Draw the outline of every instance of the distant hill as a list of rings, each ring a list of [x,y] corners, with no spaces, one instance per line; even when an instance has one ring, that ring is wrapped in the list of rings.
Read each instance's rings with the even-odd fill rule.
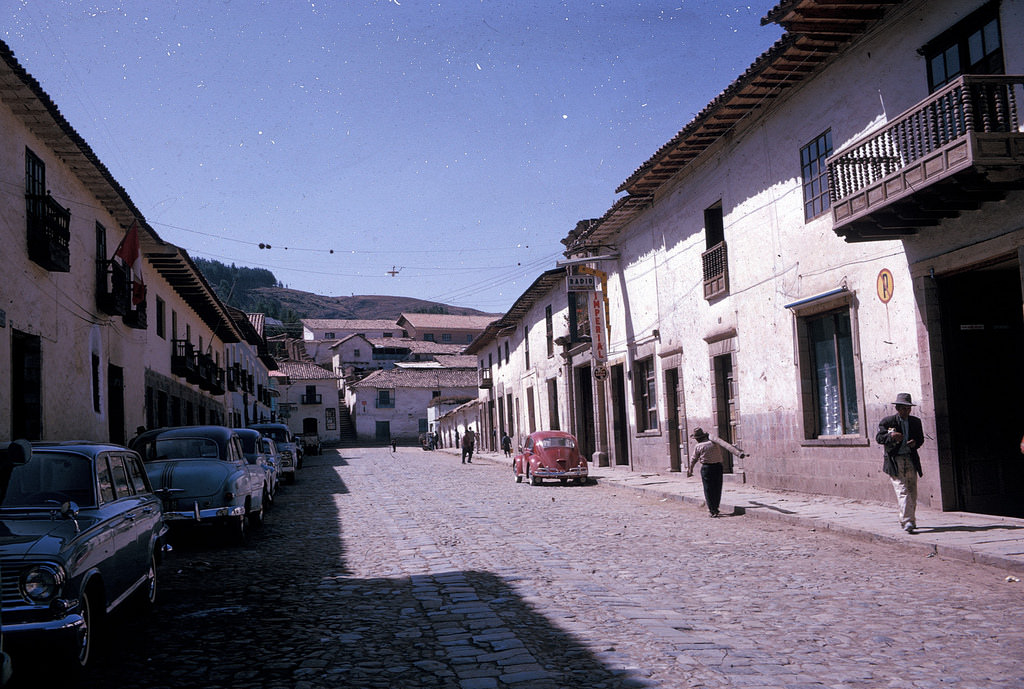
[[[270,270],[223,264],[213,260],[194,258],[195,262],[222,301],[246,312],[258,312],[286,323],[295,323],[302,318],[375,319],[396,319],[403,313],[432,313],[456,315],[486,315],[478,310],[408,297],[376,295],[356,295],[345,297],[330,297],[283,287]]]

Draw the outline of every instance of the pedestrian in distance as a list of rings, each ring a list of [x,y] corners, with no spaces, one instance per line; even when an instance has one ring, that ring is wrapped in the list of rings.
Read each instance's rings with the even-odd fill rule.
[[[475,433],[471,427],[466,429],[465,433],[462,438],[462,463],[471,463],[475,442]]]
[[[897,413],[883,418],[879,423],[875,441],[884,446],[883,472],[890,477],[898,503],[900,527],[910,534],[914,534],[916,527],[917,479],[923,475],[918,451],[924,442],[922,423],[919,418],[910,414],[911,409],[914,405],[910,393],[899,393],[894,404]]]
[[[696,427],[691,435],[697,442],[693,452],[686,475],[690,478],[693,474],[693,467],[699,462],[701,466],[701,476],[706,504],[711,517],[718,518],[723,484],[724,464],[723,447],[711,440],[709,434],[700,427]]]
[[[397,449],[397,439],[393,437],[391,439],[391,444],[393,454]]]
[[[506,457],[509,458],[512,456],[512,441],[510,437],[507,433],[502,433],[501,446],[504,452]]]

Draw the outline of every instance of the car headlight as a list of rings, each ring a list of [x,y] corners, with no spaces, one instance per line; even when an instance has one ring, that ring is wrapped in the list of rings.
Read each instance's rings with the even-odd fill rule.
[[[65,581],[65,574],[63,568],[52,564],[39,564],[31,567],[23,572],[20,579],[20,588],[24,597],[35,603],[46,603],[57,597]]]

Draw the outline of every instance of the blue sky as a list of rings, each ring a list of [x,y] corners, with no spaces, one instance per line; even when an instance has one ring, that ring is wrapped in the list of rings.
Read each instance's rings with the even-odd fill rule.
[[[494,312],[504,312],[538,274],[561,258],[561,239],[582,219],[602,216],[616,200],[615,189],[781,35],[780,27],[759,25],[775,0],[742,3],[701,0],[588,2],[459,0],[215,1],[164,2],[0,0],[0,35],[120,182],[157,233],[196,256],[269,269],[288,287],[326,295],[381,294],[417,297]]]

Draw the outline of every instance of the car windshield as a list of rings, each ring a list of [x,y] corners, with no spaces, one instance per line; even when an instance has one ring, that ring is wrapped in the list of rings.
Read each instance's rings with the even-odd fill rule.
[[[155,441],[151,455],[144,457],[147,461],[167,459],[192,458],[219,458],[220,454],[217,442],[211,438],[193,437],[175,437],[165,439],[159,438]]]
[[[544,448],[575,448],[575,443],[574,438],[557,436],[555,437],[550,437],[539,440],[537,444]]]
[[[257,450],[257,441],[260,440],[260,448],[263,445],[262,438],[240,433],[239,435],[241,440],[244,455],[248,459],[255,457]]]
[[[268,429],[261,429],[261,433],[272,438],[277,442],[289,442],[288,431],[281,429],[272,428]]]
[[[53,507],[69,501],[74,501],[81,507],[91,507],[95,505],[94,488],[94,472],[89,457],[60,453],[50,453],[36,450],[27,464],[15,466],[2,501],[0,509],[35,507]]]

